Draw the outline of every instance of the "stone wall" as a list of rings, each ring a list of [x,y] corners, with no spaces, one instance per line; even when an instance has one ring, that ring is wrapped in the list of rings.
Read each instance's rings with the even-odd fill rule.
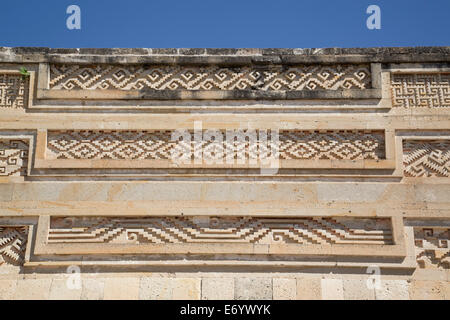
[[[0,48],[0,297],[4,299],[343,299],[450,299],[450,252],[450,47],[433,48],[303,49],[84,49]]]

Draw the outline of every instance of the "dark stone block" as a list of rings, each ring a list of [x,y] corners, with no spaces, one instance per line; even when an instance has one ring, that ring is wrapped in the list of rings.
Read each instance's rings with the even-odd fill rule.
[[[206,53],[206,49],[204,48],[179,48],[178,51],[179,54],[186,55],[203,55]]]
[[[152,54],[157,55],[174,55],[178,54],[178,49],[174,48],[154,48],[150,50],[152,50]]]
[[[233,55],[237,54],[238,49],[226,48],[207,48],[206,50],[206,54],[209,55]]]

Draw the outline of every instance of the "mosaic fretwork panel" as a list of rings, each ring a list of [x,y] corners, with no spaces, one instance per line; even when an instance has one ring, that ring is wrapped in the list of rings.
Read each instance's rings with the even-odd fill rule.
[[[329,218],[308,217],[304,218],[271,218],[249,217],[178,217],[116,218],[100,217],[72,218],[52,217],[48,237],[48,243],[114,243],[118,244],[143,243],[157,244],[194,243],[214,243],[289,244],[392,244],[392,235],[390,219],[345,218],[341,217]]]
[[[414,227],[415,248],[417,261],[420,268],[437,268],[450,269],[450,231],[448,228],[432,227]]]
[[[21,75],[15,74],[4,73],[0,73],[0,108],[11,108],[16,109],[25,108],[27,101],[27,92],[28,80],[23,79]]]
[[[88,66],[80,65],[65,65],[51,64],[49,89],[70,90],[83,89],[94,90],[106,90],[110,89],[129,90],[151,89],[158,90],[257,90],[265,91],[306,90],[319,90],[366,89],[371,87],[371,79],[370,66],[365,64],[361,65],[347,65],[343,64],[327,65],[301,65],[283,68],[263,70],[253,67],[249,67],[185,66],[171,66],[167,65],[151,66],[144,66],[92,65]]]
[[[206,150],[220,143],[221,150],[232,150],[244,152],[246,159],[257,159],[262,150],[271,154],[272,150],[278,150],[279,159],[342,159],[349,160],[374,159],[385,159],[384,131],[371,131],[345,130],[325,131],[280,131],[278,135],[280,143],[274,142],[270,132],[264,132],[265,140],[261,138],[262,130],[255,130],[255,139],[227,140],[227,135],[239,133],[244,136],[252,134],[244,130],[230,132],[222,131],[218,132],[223,136],[222,141],[203,138],[201,142],[201,149]],[[170,160],[173,149],[179,148],[194,154],[194,132],[189,132],[190,142],[172,140],[172,131],[72,131],[49,131],[47,141],[47,159],[141,159]],[[212,152],[202,154],[205,156],[211,156]]]
[[[14,139],[0,139],[0,176],[7,176],[26,175],[27,171],[28,154],[29,148],[29,144],[28,140]]]
[[[450,177],[450,141],[446,140],[405,140],[403,143],[403,153],[404,175],[411,177]]]
[[[0,266],[7,264],[17,266],[23,265],[27,240],[28,227],[6,226],[0,226]]]
[[[392,102],[394,107],[403,107],[407,108],[414,107],[450,107],[450,73],[414,74],[395,74],[391,74]]]

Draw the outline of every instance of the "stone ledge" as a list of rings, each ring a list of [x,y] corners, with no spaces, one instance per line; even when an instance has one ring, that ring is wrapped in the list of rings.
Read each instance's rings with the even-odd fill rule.
[[[394,62],[434,62],[439,61],[446,62],[450,61],[450,47],[401,47],[379,48],[269,48],[265,49],[243,48],[104,48],[59,48],[37,47],[0,47],[0,62],[58,62],[87,63],[172,63],[181,64],[185,63],[198,64],[273,64],[345,62],[359,63],[366,62],[381,62],[385,63]]]

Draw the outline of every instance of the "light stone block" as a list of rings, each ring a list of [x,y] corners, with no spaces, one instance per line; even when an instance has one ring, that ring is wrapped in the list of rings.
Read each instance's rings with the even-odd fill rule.
[[[305,277],[303,278],[298,278],[296,279],[297,287],[297,300],[321,300],[322,298],[321,287],[321,279],[319,278],[313,278]]]
[[[375,290],[375,295],[377,300],[409,300],[409,283],[405,280],[381,280],[381,288]]]
[[[330,279],[326,278],[321,280],[321,285],[322,299],[325,300],[343,300],[344,298],[343,280],[341,279]]]
[[[233,300],[235,295],[234,288],[234,278],[203,278],[201,284],[202,296],[202,300]]]
[[[295,300],[297,295],[297,286],[296,279],[274,278],[273,279],[273,299],[276,300]]]
[[[411,282],[409,288],[409,298],[412,300],[442,300],[446,299],[445,294],[445,285],[443,282],[433,281],[421,281],[416,280]]]
[[[443,282],[442,283],[444,295],[444,299],[446,300],[450,300],[450,280]]]
[[[0,280],[0,300],[9,300],[13,299],[17,286],[17,280]]]
[[[109,278],[105,279],[104,292],[104,300],[137,300],[139,297],[139,278],[116,277],[114,278]]]
[[[82,282],[80,279],[78,289],[76,285],[74,286],[67,283],[68,279],[53,279],[50,289],[50,293],[49,300],[78,300],[81,298],[82,286]]]
[[[10,201],[12,198],[14,184],[10,184],[0,183],[0,201]]]
[[[173,298],[173,287],[174,281],[172,278],[160,277],[162,278],[154,277],[144,277],[140,279],[139,300],[167,300]]]
[[[271,300],[273,296],[272,293],[272,278],[235,278],[235,299],[240,300]]]
[[[317,185],[317,196],[319,201],[332,201],[355,202],[373,202],[378,200],[384,192],[386,188],[386,185],[380,184],[360,183],[346,184],[324,183]]]
[[[82,279],[82,286],[81,299],[84,300],[102,300],[104,296],[104,285],[105,287],[104,279],[94,278],[90,279]]]
[[[347,300],[375,300],[375,293],[374,288],[369,288],[367,285],[367,279],[343,279],[344,299]]]
[[[201,296],[201,278],[173,278],[173,300],[199,300]]]
[[[17,287],[15,294],[13,299],[18,300],[47,300],[49,297],[52,280],[51,278],[41,278],[39,279],[28,279],[18,280]]]

